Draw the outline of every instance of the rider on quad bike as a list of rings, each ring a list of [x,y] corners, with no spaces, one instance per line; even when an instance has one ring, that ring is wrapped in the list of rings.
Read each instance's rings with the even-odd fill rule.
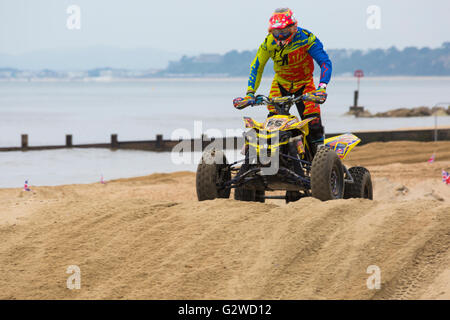
[[[271,87],[269,98],[293,95],[309,94],[313,100],[323,103],[327,97],[326,88],[331,76],[332,64],[319,39],[310,32],[297,26],[297,21],[292,11],[288,8],[281,8],[275,10],[269,21],[269,33],[259,48],[251,66],[246,97],[235,99],[234,106],[239,109],[255,104],[255,93],[259,86],[264,69],[269,57],[273,58],[275,75]],[[320,116],[320,104],[311,101],[305,102],[301,100],[295,104],[302,119],[316,117],[309,124],[309,132],[308,139],[313,156],[318,148],[324,142],[324,130]],[[313,78],[314,65],[313,58],[321,68],[320,83],[316,90]],[[269,117],[277,113],[274,106],[268,105]]]

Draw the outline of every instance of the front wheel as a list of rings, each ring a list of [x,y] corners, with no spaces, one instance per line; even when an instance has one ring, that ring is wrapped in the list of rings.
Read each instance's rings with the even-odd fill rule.
[[[322,147],[316,153],[313,160],[311,170],[311,186],[312,196],[320,200],[324,201],[338,199],[342,199],[344,195],[344,171],[343,166],[338,156],[334,150],[326,147]]]
[[[226,158],[222,151],[212,149],[214,150],[208,150],[203,153],[202,159],[197,168],[196,179],[196,186],[198,201],[211,200],[218,198],[229,198],[230,194],[230,188],[221,188],[220,186],[225,182],[231,180],[231,172],[228,167]]]
[[[373,190],[370,172],[366,168],[362,167],[351,167],[349,171],[353,179],[353,183],[345,183],[345,188],[344,197],[345,199],[352,198],[364,198],[368,199],[373,200]]]

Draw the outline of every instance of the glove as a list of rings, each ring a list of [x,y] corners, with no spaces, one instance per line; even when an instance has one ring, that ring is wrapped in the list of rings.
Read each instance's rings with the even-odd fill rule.
[[[305,94],[305,100],[307,101],[311,101],[319,104],[323,104],[326,101],[327,97],[326,88],[326,84],[322,83],[320,83],[318,88],[314,91]]]
[[[233,102],[233,104],[235,108],[240,110],[245,108],[248,106],[255,104],[255,98],[253,93],[247,93],[247,95],[243,98],[239,97],[234,99]]]

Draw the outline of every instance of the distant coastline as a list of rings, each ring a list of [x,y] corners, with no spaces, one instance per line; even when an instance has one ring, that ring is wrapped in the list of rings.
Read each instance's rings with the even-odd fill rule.
[[[41,62],[33,68],[27,67],[19,61],[0,60],[0,73],[0,80],[7,79],[22,79],[26,81],[33,81],[37,79],[47,81],[51,79],[77,81],[120,81],[130,80],[171,79],[222,79],[247,77],[250,72],[250,65],[256,54],[256,50],[240,52],[233,50],[223,54],[202,54],[195,56],[184,56],[177,61],[169,61],[167,68],[161,64],[159,68],[151,68],[151,63],[145,64],[138,68],[118,68],[119,62],[134,60],[143,56],[139,55],[122,57],[122,59],[106,62],[89,60],[89,65],[100,64],[96,67],[83,69],[79,64],[74,64],[74,60],[84,59],[82,53],[78,51],[78,56],[71,57],[72,60],[62,60],[67,62],[67,66],[60,70],[49,61]],[[367,77],[380,77],[387,79],[402,77],[450,77],[450,42],[444,42],[439,48],[423,48],[409,47],[399,50],[394,47],[387,49],[372,49],[368,51],[344,49],[326,49],[333,64],[333,75],[342,78],[353,78],[354,70],[361,69]],[[264,76],[274,76],[273,62],[270,58],[264,69]],[[148,60],[158,60],[162,56],[158,54],[148,54]],[[319,77],[320,69],[317,65],[313,74]]]
[[[189,80],[190,81],[211,81],[222,82],[231,81],[229,82],[238,81],[247,81],[248,77],[241,76],[237,77],[211,77],[213,76],[196,77],[162,77],[142,78],[98,77],[76,78],[0,78],[0,82],[14,82],[18,83],[35,82],[94,82],[92,83],[98,82],[100,83],[107,82],[181,82]],[[367,76],[361,81],[378,81],[401,80],[442,80],[446,81],[450,80],[450,76]],[[332,76],[332,80],[345,81],[355,81],[355,77],[351,76],[335,75],[337,76]],[[267,80],[272,80],[273,75],[269,76],[263,76],[262,79]],[[315,77],[316,83],[319,79]]]

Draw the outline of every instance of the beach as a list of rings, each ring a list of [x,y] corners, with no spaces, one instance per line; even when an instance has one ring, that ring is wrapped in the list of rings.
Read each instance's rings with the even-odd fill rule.
[[[404,141],[358,145],[344,163],[349,166],[362,165],[370,169],[374,185],[374,200],[358,199],[339,200],[323,202],[309,197],[287,205],[281,200],[271,200],[264,203],[249,203],[226,199],[198,202],[196,198],[194,172],[157,173],[140,177],[112,180],[100,183],[31,187],[31,191],[15,188],[0,188],[0,299],[450,299],[450,187],[442,182],[441,170],[450,171],[450,142],[427,143]],[[76,265],[81,270],[81,289],[67,289],[67,267]],[[380,289],[367,288],[370,266],[376,266],[381,272]],[[434,152],[436,156],[434,163],[426,162]]]

